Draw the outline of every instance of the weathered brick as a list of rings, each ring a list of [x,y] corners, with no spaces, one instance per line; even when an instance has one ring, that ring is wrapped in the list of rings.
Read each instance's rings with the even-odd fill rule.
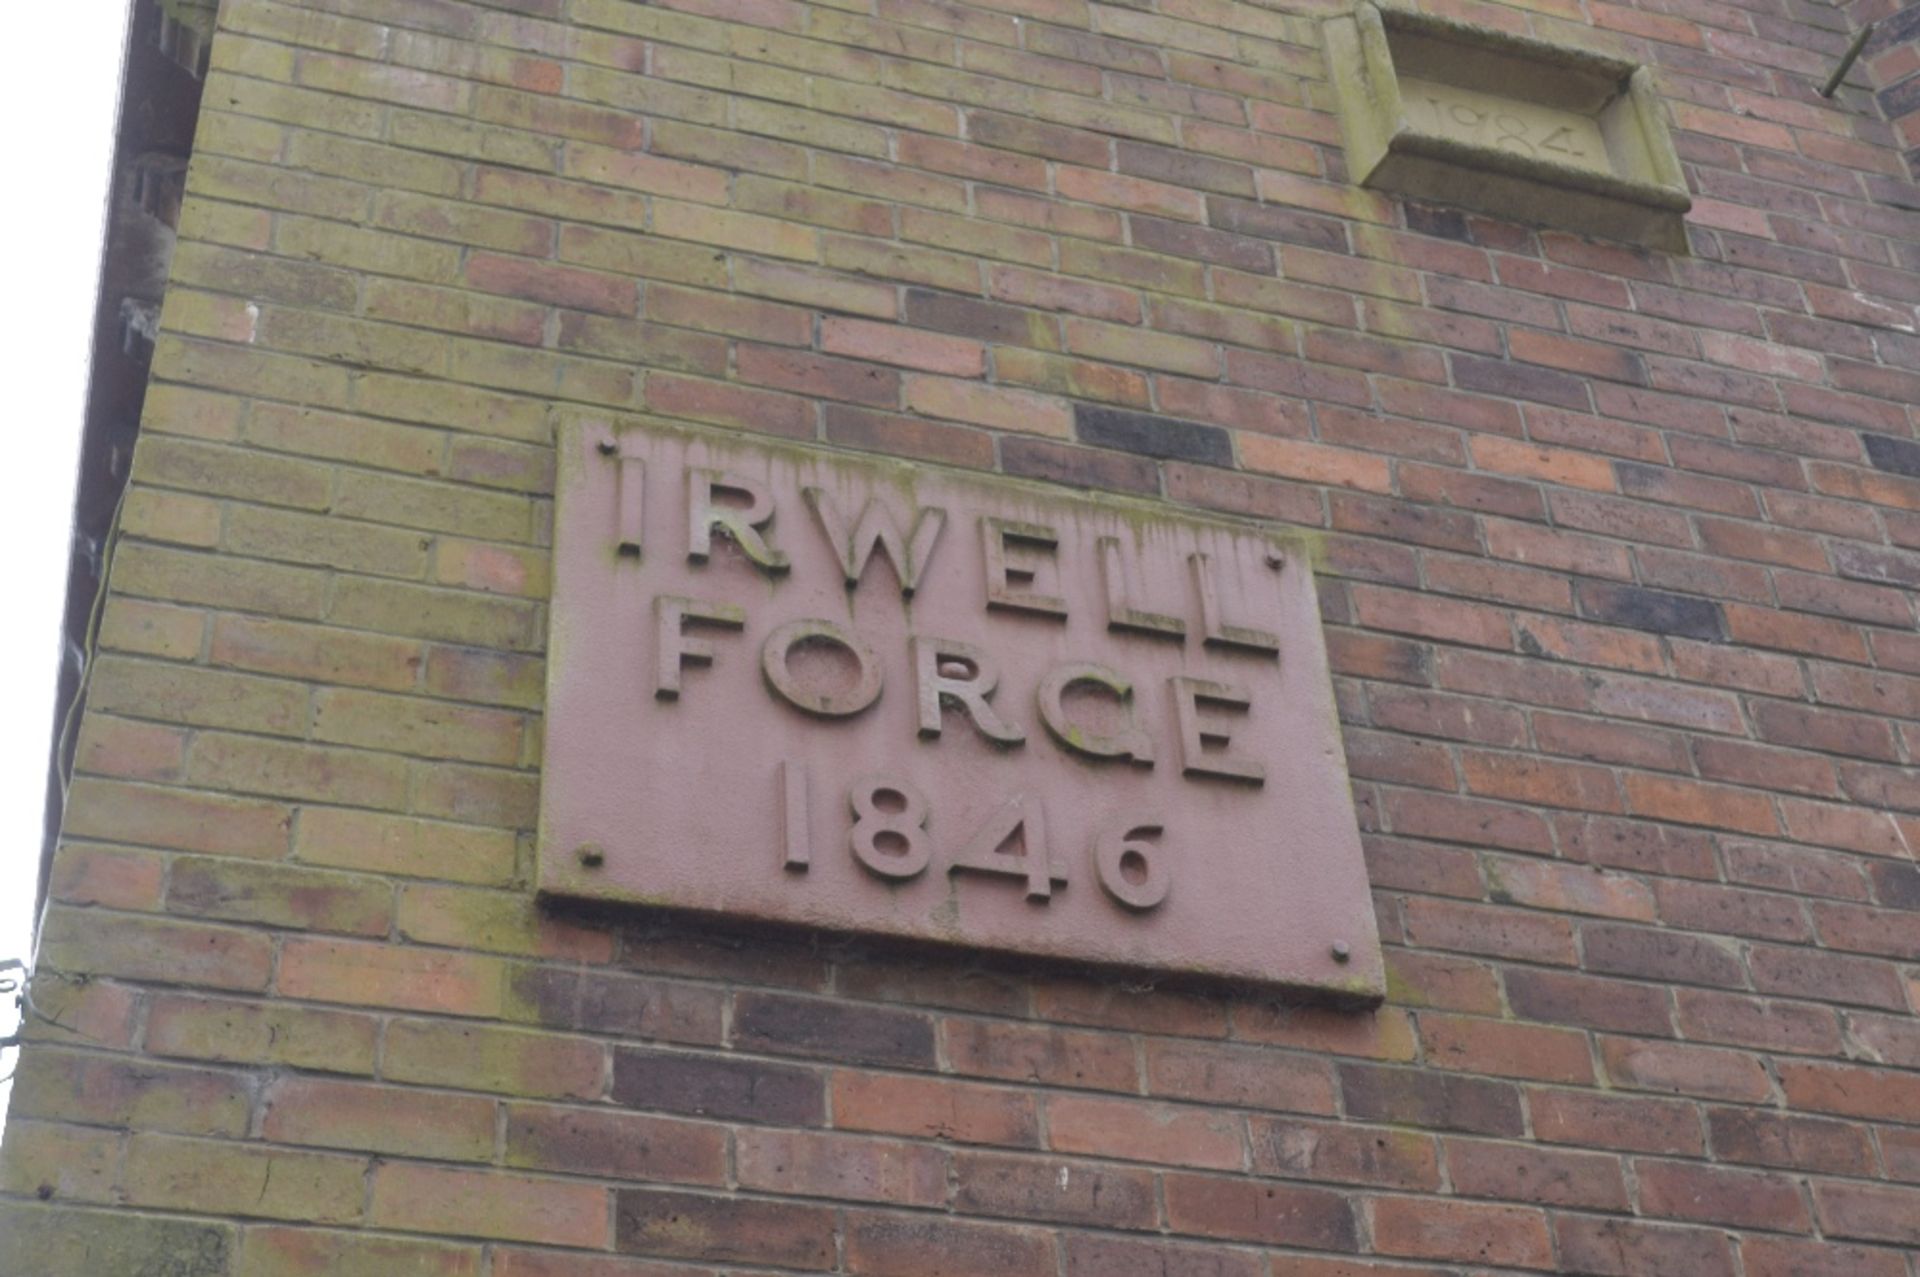
[[[484,1161],[493,1155],[495,1117],[493,1103],[482,1099],[452,1096],[421,1090],[308,1079],[285,1079],[268,1089],[263,1099],[262,1135],[273,1142],[450,1160]]]
[[[380,1228],[400,1225],[415,1231],[592,1248],[604,1247],[608,1234],[610,1205],[607,1190],[591,1184],[495,1171],[462,1169],[396,1161],[382,1164],[373,1175],[369,1221]]]
[[[1812,1222],[1799,1186],[1789,1177],[1687,1163],[1640,1160],[1635,1165],[1640,1209],[1650,1215],[1743,1227],[1807,1232]]]
[[[238,1137],[245,1131],[256,1088],[245,1075],[234,1072],[141,1062],[118,1056],[72,1052],[44,1046],[36,1050],[17,1075],[11,1101],[12,1111],[25,1116],[191,1135]]]
[[[1245,1162],[1244,1140],[1239,1124],[1226,1115],[1131,1100],[1058,1096],[1050,1097],[1045,1106],[1050,1147],[1056,1151],[1153,1161],[1172,1165],[1239,1169]]]
[[[721,1057],[623,1047],[614,1054],[611,1099],[622,1105],[731,1120],[757,1120],[789,1125],[820,1125],[826,1117],[825,1078],[814,1069]],[[848,1117],[836,1103],[836,1115],[844,1126]]]
[[[719,1126],[598,1109],[515,1103],[507,1105],[504,1130],[503,1161],[508,1166],[626,1180],[646,1180],[688,1184],[720,1185],[726,1174],[726,1136]]]
[[[16,1200],[0,1200],[0,1265],[10,1272],[55,1274],[99,1271],[102,1265],[117,1266],[126,1272],[139,1272],[157,1258],[165,1260],[177,1277],[226,1277],[238,1243],[238,1230],[230,1224],[147,1215],[124,1210],[84,1211],[65,1206],[36,1205]]]
[[[1293,1245],[1319,1250],[1351,1251],[1357,1247],[1357,1228],[1348,1194],[1320,1189],[1263,1183],[1252,1180],[1178,1173],[1164,1176],[1168,1222],[1177,1233],[1278,1245]]]
[[[1251,1126],[1253,1166],[1260,1174],[1309,1180],[1372,1185],[1410,1190],[1434,1190],[1440,1182],[1438,1145],[1433,1138],[1415,1132],[1273,1118],[1256,1118]]]
[[[931,1021],[925,1016],[888,1009],[841,1005],[763,993],[743,993],[736,996],[733,1015],[733,1040],[738,1047],[806,1056],[830,1056],[899,1067],[931,1067],[934,1061],[934,1036]]]
[[[1639,1090],[1649,1090],[1752,1103],[1762,1102],[1772,1095],[1772,1084],[1758,1059],[1748,1054],[1716,1048],[1618,1038],[1600,1038],[1601,1055],[1606,1071],[1616,1084]]]
[[[1697,1156],[1705,1152],[1706,1144],[1699,1115],[1694,1107],[1684,1103],[1573,1090],[1535,1090],[1528,1093],[1528,1107],[1537,1137],[1554,1143],[1619,1149],[1624,1151]]]
[[[1561,1214],[1554,1218],[1554,1232],[1562,1263],[1567,1267],[1608,1277],[1628,1277],[1632,1274],[1683,1270],[1713,1277],[1730,1277],[1735,1272],[1733,1254],[1726,1234],[1712,1230],[1643,1223],[1635,1220]]]
[[[735,1166],[740,1187],[762,1192],[919,1206],[944,1206],[947,1196],[947,1159],[943,1152],[922,1145],[806,1132],[743,1130],[735,1138]]]
[[[159,1055],[240,1063],[281,1065],[318,1071],[366,1074],[373,1072],[378,1024],[371,1015],[263,1002],[248,1002],[177,995],[156,996],[148,1012],[146,1043],[148,1050]]]
[[[1153,456],[1206,464],[1231,466],[1233,460],[1232,447],[1226,431],[1204,424],[1080,404],[1074,410],[1076,435],[1085,443]]]
[[[1530,1203],[1624,1212],[1629,1204],[1623,1159],[1603,1154],[1545,1150],[1499,1143],[1450,1139],[1444,1141],[1446,1164],[1454,1191],[1464,1196],[1496,1198]]]
[[[592,1099],[602,1094],[605,1052],[601,1044],[587,1039],[440,1021],[396,1020],[388,1025],[382,1052],[382,1075],[396,1081],[431,1083],[496,1093],[541,1097]]]
[[[984,1224],[926,1217],[852,1213],[848,1219],[845,1247],[846,1271],[871,1277],[1048,1277],[1056,1271],[1053,1242],[1043,1230],[997,1224]]]
[[[1347,1115],[1363,1120],[1512,1137],[1519,1135],[1523,1127],[1519,1092],[1505,1083],[1413,1070],[1344,1063],[1338,1069]]]
[[[1382,1197],[1371,1202],[1374,1248],[1382,1254],[1532,1268],[1552,1267],[1552,1246],[1544,1213],[1528,1208],[1436,1200]]]
[[[123,1174],[124,1191],[129,1204],[207,1215],[247,1216],[315,1223],[352,1224],[362,1220],[367,1164],[363,1158],[286,1150],[224,1141],[192,1140],[170,1135],[136,1134],[129,1140]]]
[[[1017,1090],[906,1076],[836,1072],[832,1081],[833,1123],[843,1129],[948,1139],[958,1142],[1031,1148],[1038,1146],[1038,1117],[1033,1095]]]
[[[266,1226],[250,1228],[245,1235],[239,1272],[247,1277],[381,1277],[385,1274],[405,1273],[412,1277],[477,1277],[482,1260],[479,1247],[407,1239],[363,1236],[351,1232]]]

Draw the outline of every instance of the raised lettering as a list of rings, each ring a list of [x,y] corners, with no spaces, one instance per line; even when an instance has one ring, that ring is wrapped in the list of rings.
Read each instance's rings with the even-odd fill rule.
[[[784,850],[784,868],[804,873],[811,865],[811,839],[807,768],[803,762],[782,761],[777,768],[781,792],[782,838]]]
[[[762,646],[762,671],[770,687],[795,707],[816,716],[838,718],[854,716],[872,705],[882,692],[883,670],[873,649],[855,634],[829,621],[805,619],[782,625],[770,634]],[[805,676],[796,676],[790,662],[795,649],[836,649],[851,658],[854,667],[851,681],[838,676],[845,671],[811,671]]]
[[[1201,705],[1216,706],[1245,713],[1250,711],[1250,698],[1243,690],[1227,684],[1184,676],[1175,676],[1168,681],[1172,692],[1184,774],[1188,776],[1210,776],[1260,784],[1264,783],[1264,766],[1257,761],[1229,753],[1231,733],[1217,724],[1201,721]]]
[[[1146,836],[1158,837],[1163,831],[1165,822],[1156,815],[1122,823],[1097,834],[1091,848],[1097,878],[1108,895],[1126,908],[1137,911],[1150,910],[1164,901],[1170,889],[1170,877],[1162,847],[1142,840]]]
[[[774,502],[765,484],[753,478],[693,466],[687,471],[688,537],[688,559],[704,564],[710,556],[712,531],[717,528],[729,536],[751,561],[768,573],[785,573],[791,565],[787,554],[769,545],[758,531],[774,517]],[[748,503],[745,508],[716,504],[713,497],[716,491],[744,496]]]
[[[1186,633],[1186,623],[1180,617],[1132,608],[1124,556],[1119,538],[1103,537],[1098,542],[1099,558],[1106,602],[1109,629],[1183,641]]]
[[[644,535],[645,465],[639,459],[626,456],[621,450],[617,438],[607,438],[600,443],[599,452],[614,459],[617,465],[616,484],[616,549],[620,555],[638,558],[642,552]]]
[[[913,879],[926,869],[931,859],[931,839],[925,827],[931,811],[924,795],[908,781],[868,775],[855,782],[848,798],[856,819],[849,833],[849,848],[858,862],[877,877],[896,882]]]
[[[856,588],[877,546],[891,564],[905,598],[914,594],[945,522],[945,511],[937,507],[923,507],[916,516],[909,536],[903,538],[889,509],[877,500],[869,500],[862,509],[858,522],[850,531],[843,513],[826,490],[810,486],[802,492],[814,512],[843,571],[848,589]]]
[[[1025,881],[1028,899],[1049,901],[1054,885],[1066,885],[1067,875],[1053,863],[1042,804],[1037,796],[1025,795],[1011,799],[998,808],[953,857],[948,872],[966,871],[1011,877]]]
[[[1030,553],[1043,552],[1050,556],[1057,552],[1058,536],[1054,529],[1036,524],[982,517],[980,521],[985,567],[986,601],[989,608],[1017,611],[1064,620],[1068,613],[1064,598],[1039,592],[1031,588],[1037,577],[1037,567],[1012,560],[1009,553],[1018,547]]]
[[[1051,668],[1036,693],[1039,713],[1050,734],[1061,745],[1080,754],[1099,759],[1125,759],[1142,766],[1152,766],[1154,752],[1150,736],[1134,720],[1133,684],[1123,674],[1095,663],[1066,663]],[[1069,720],[1063,701],[1068,688],[1081,684],[1105,689],[1122,705],[1126,721],[1118,730],[1097,732]]]
[[[708,602],[679,596],[659,595],[654,601],[656,639],[655,694],[658,699],[675,700],[682,691],[681,672],[685,664],[711,665],[715,651],[708,641],[688,634],[685,627],[691,622],[721,628],[742,629],[746,621],[745,610],[732,604]]]
[[[1189,556],[1192,576],[1201,614],[1203,639],[1207,645],[1234,648],[1270,655],[1279,653],[1280,641],[1277,635],[1261,629],[1227,623],[1224,619],[1210,556],[1197,552]]]
[[[937,737],[942,731],[943,705],[955,705],[968,715],[981,734],[1003,745],[1018,745],[1026,739],[1023,729],[1002,719],[987,700],[998,685],[999,673],[995,662],[983,649],[955,640],[916,637],[911,640],[911,650],[916,674],[919,729],[922,736]]]

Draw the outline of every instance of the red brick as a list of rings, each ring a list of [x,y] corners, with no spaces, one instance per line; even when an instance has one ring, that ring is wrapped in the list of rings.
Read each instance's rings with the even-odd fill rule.
[[[889,370],[788,349],[739,343],[735,350],[736,375],[743,381],[817,398],[842,400],[880,407],[898,407],[899,398],[899,376]]]
[[[1687,1273],[1705,1277],[1733,1277],[1735,1267],[1728,1236],[1713,1230],[1644,1223],[1631,1219],[1589,1217],[1564,1214],[1555,1216],[1554,1227],[1563,1268],[1600,1277],[1639,1277],[1643,1274]]]
[[[964,1151],[954,1158],[955,1209],[963,1213],[1129,1229],[1152,1229],[1158,1220],[1154,1173],[1099,1164]],[[945,1190],[944,1169],[939,1188]]]
[[[823,1124],[826,1112],[825,1083],[819,1071],[801,1066],[683,1052],[624,1047],[615,1052],[611,1097],[617,1104],[730,1120],[756,1120],[791,1125]],[[860,1099],[856,1096],[848,1102],[857,1111]]]
[[[1457,1201],[1382,1197],[1371,1201],[1373,1245],[1380,1254],[1549,1270],[1555,1265],[1545,1214],[1532,1208],[1475,1204]]]
[[[1567,920],[1503,908],[1417,899],[1408,901],[1406,917],[1409,939],[1423,946],[1565,965],[1574,963],[1573,927]]]
[[[1782,1061],[1777,1065],[1782,1090],[1792,1108],[1881,1121],[1902,1121],[1920,1111],[1920,1079],[1905,1073],[1864,1065]]]
[[[1404,1012],[1386,1006],[1360,1018],[1340,1010],[1263,1001],[1235,1007],[1235,1033],[1238,1038],[1308,1051],[1385,1060],[1410,1060],[1416,1055],[1411,1020]],[[1207,1062],[1208,1056],[1203,1049],[1186,1053],[1184,1063]],[[1288,1059],[1296,1069],[1302,1057],[1267,1056],[1270,1060]]]
[[[835,1255],[835,1211],[829,1207],[644,1188],[623,1188],[615,1191],[615,1250],[648,1256],[773,1265],[818,1270],[830,1265]]]
[[[924,1145],[800,1132],[741,1130],[735,1141],[736,1174],[742,1187],[770,1193],[923,1206],[943,1205],[947,1198],[947,1159],[944,1153]]]
[[[1502,977],[1513,1013],[1525,1019],[1654,1036],[1670,1035],[1672,1020],[1670,996],[1664,988],[1625,981],[1600,979],[1572,973],[1516,967],[1505,969]]]
[[[1601,767],[1556,762],[1525,755],[1463,750],[1459,753],[1462,779],[1471,793],[1539,806],[1567,807],[1604,812],[1620,812],[1623,806],[1613,772]]]
[[[1037,1147],[1038,1123],[1033,1096],[1021,1091],[924,1078],[841,1072],[834,1074],[832,1085],[834,1124],[843,1129],[1019,1147]]]
[[[1762,835],[1774,835],[1780,827],[1771,802],[1762,793],[1649,774],[1629,774],[1624,781],[1630,812],[1639,816]]]
[[[1714,1108],[1708,1114],[1711,1139],[1716,1158],[1720,1161],[1866,1177],[1875,1176],[1876,1156],[1868,1127],[1823,1118],[1812,1118],[1749,1108]]]
[[[1163,1176],[1168,1224],[1175,1233],[1322,1250],[1353,1250],[1357,1248],[1356,1227],[1348,1194],[1323,1189],[1298,1187],[1238,1178],[1171,1173]]]
[[[1519,1092],[1509,1084],[1439,1072],[1346,1063],[1338,1068],[1346,1112],[1350,1118],[1507,1137],[1518,1137],[1524,1129]]]
[[[985,372],[984,346],[976,341],[894,325],[837,317],[826,317],[821,324],[821,349],[830,353],[956,376],[979,376]]]
[[[1740,1254],[1747,1277],[1906,1277],[1905,1259],[1892,1251],[1828,1242],[1770,1237],[1745,1237],[1740,1242]]]
[[[1810,939],[1812,934],[1799,902],[1789,897],[1734,888],[1718,884],[1664,881],[1655,885],[1661,920],[1672,927],[1729,935],[1741,935],[1789,941]]]
[[[1592,1057],[1584,1034],[1572,1031],[1424,1012],[1417,1018],[1428,1061],[1438,1067],[1491,1075],[1568,1083],[1590,1082],[1593,1077]]]
[[[1259,1174],[1318,1182],[1328,1181],[1415,1190],[1436,1190],[1440,1183],[1438,1151],[1434,1138],[1410,1131],[1274,1118],[1255,1118],[1251,1125],[1254,1168]]]
[[[1185,995],[1162,990],[1144,991],[1107,981],[1060,977],[1034,983],[1034,1015],[1045,1021],[1190,1037],[1224,1037],[1227,1032],[1227,1011],[1220,999]]]
[[[1224,1250],[1216,1245],[1170,1243],[1081,1232],[1065,1234],[1066,1277],[1263,1277],[1266,1271],[1264,1258],[1250,1251]],[[1329,1271],[1324,1277],[1338,1277],[1352,1270],[1343,1268]],[[1288,1261],[1294,1264],[1312,1264],[1318,1261],[1296,1257]],[[1314,1270],[1302,1269],[1300,1277],[1322,1277]]]
[[[1898,971],[1890,963],[1873,959],[1853,957],[1803,947],[1753,946],[1749,959],[1755,988],[1766,993],[1907,1011],[1908,1007]]]
[[[143,1130],[171,1131],[183,1134],[236,1137],[243,1134],[256,1089],[244,1075],[229,1071],[158,1064],[110,1055],[75,1052],[42,1045],[27,1054],[12,1089],[11,1111],[18,1115]]]
[[[846,1223],[845,1255],[846,1271],[868,1277],[1053,1277],[1057,1268],[1051,1236],[1039,1229],[914,1216],[887,1216],[853,1213]]]
[[[1607,1074],[1615,1084],[1638,1090],[1648,1090],[1751,1103],[1763,1102],[1772,1098],[1772,1086],[1765,1069],[1754,1056],[1723,1049],[1602,1036],[1599,1047]]]
[[[1801,1232],[1809,1231],[1813,1223],[1797,1181],[1785,1176],[1689,1163],[1640,1160],[1635,1165],[1640,1211],[1655,1216],[1739,1227]]]
[[[551,263],[478,252],[470,255],[466,269],[466,281],[479,290],[618,316],[632,316],[638,308],[638,288],[631,280]]]
[[[1049,1147],[1057,1151],[1150,1161],[1171,1165],[1231,1169],[1242,1168],[1246,1156],[1240,1123],[1225,1113],[1128,1100],[1055,1095],[1048,1098],[1046,1108]]]
[[[956,1072],[1013,1081],[1027,1081],[1108,1090],[1136,1091],[1138,1084],[1138,1065],[1132,1040],[1124,1036],[995,1021],[949,1019],[942,1024],[943,1052]]]
[[[1537,1137],[1553,1143],[1682,1156],[1702,1156],[1707,1146],[1698,1112],[1692,1104],[1584,1091],[1539,1089],[1528,1092],[1528,1107]]]
[[[1537,812],[1517,806],[1445,794],[1393,792],[1388,796],[1386,810],[1393,831],[1407,836],[1543,854],[1551,849],[1551,832],[1546,820]]]
[[[1682,988],[1675,991],[1679,1023],[1683,1036],[1701,1041],[1725,1043],[1767,1050],[1829,1054],[1840,1049],[1840,1032],[1837,1014],[1832,1009],[1799,1003],[1767,1000],[1700,989]]]
[[[608,1233],[609,1204],[606,1190],[589,1184],[506,1173],[394,1162],[381,1166],[374,1175],[369,1221],[379,1227],[583,1247],[603,1247]]]
[[[645,391],[647,407],[660,414],[790,437],[811,437],[814,429],[814,407],[809,401],[788,395],[716,381],[692,378],[654,371],[647,378]]]
[[[1503,1009],[1498,981],[1490,967],[1483,963],[1436,954],[1391,950],[1386,955],[1390,983],[1396,1001],[1412,1007],[1424,1006],[1476,1014],[1497,1014]]]
[[[1329,1067],[1322,1061],[1261,1048],[1199,1042],[1157,1041],[1147,1044],[1145,1055],[1147,1089],[1150,1094],[1235,1107],[1248,1107],[1330,1115],[1335,1109],[1333,1076]]]
[[[1523,1145],[1453,1139],[1443,1141],[1452,1190],[1461,1196],[1495,1198],[1528,1203],[1622,1212],[1629,1208],[1623,1158],[1601,1154],[1552,1150]]]
[[[270,1141],[449,1160],[484,1161],[492,1158],[496,1108],[491,1100],[412,1089],[291,1077],[276,1084],[265,1095],[261,1134]]]
[[[1920,1190],[1842,1183],[1815,1183],[1814,1200],[1822,1228],[1829,1236],[1907,1246],[1920,1246]]]
[[[719,1126],[599,1109],[514,1103],[506,1107],[502,1161],[512,1167],[630,1180],[658,1180],[684,1184],[718,1185],[725,1180],[727,1139]]]

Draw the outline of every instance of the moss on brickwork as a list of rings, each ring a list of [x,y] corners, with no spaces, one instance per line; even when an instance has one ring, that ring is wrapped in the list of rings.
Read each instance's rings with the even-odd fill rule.
[[[99,1211],[81,1211],[0,1200],[0,1273],[22,1277],[228,1277],[237,1231],[228,1225]]]

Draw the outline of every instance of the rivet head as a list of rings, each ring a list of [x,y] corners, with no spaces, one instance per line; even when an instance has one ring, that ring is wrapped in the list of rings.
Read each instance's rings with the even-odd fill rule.
[[[1331,947],[1331,953],[1334,960],[1338,963],[1347,963],[1352,955],[1347,943],[1343,941],[1335,941]]]
[[[597,844],[588,843],[582,845],[576,849],[575,855],[582,866],[591,869],[601,868],[605,862],[605,853],[603,848]]]

